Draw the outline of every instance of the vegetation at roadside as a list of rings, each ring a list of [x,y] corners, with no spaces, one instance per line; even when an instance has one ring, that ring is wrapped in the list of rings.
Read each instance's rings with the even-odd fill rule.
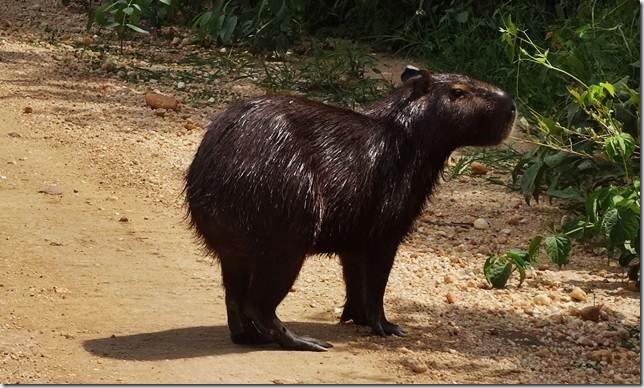
[[[576,241],[627,268],[628,276],[639,284],[640,238],[640,67],[639,4],[631,0],[615,1],[584,0],[576,2],[538,0],[521,2],[403,0],[398,2],[349,0],[321,1],[291,0],[105,0],[90,11],[87,29],[97,26],[114,32],[121,42],[134,34],[145,34],[167,24],[182,24],[191,27],[196,41],[208,48],[214,45],[242,46],[268,58],[258,71],[258,82],[267,89],[295,91],[323,100],[353,107],[373,101],[392,87],[380,78],[373,50],[403,55],[433,70],[466,73],[502,86],[513,93],[526,122],[522,139],[530,145],[525,153],[513,148],[469,151],[447,170],[450,178],[467,172],[470,163],[477,160],[510,173],[510,182],[494,176],[487,180],[521,192],[528,203],[547,198],[570,211],[569,220],[526,241],[526,247],[490,256],[483,270],[492,287],[505,287],[511,274],[517,271],[521,282],[529,266],[539,260],[541,250],[558,267],[568,264]],[[303,55],[293,60],[292,51]]]

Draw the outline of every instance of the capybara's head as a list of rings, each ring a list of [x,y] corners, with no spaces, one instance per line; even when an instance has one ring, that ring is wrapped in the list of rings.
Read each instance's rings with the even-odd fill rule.
[[[452,74],[434,74],[426,70],[420,70],[408,65],[401,77],[403,84],[402,88],[407,90],[410,105],[406,111],[414,116],[414,120],[426,121],[428,126],[434,127],[434,134],[440,131],[441,137],[455,147],[468,146],[488,146],[498,144],[504,140],[511,132],[516,114],[516,108],[513,99],[505,92],[497,87],[464,75]]]

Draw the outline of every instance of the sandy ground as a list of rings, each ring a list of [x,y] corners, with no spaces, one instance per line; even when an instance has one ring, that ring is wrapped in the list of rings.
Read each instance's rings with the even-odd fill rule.
[[[531,235],[560,222],[563,212],[546,203],[526,205],[521,196],[478,177],[465,177],[443,183],[399,253],[387,290],[385,307],[391,320],[409,330],[406,338],[373,338],[366,328],[337,323],[344,296],[340,264],[336,258],[312,257],[307,262],[295,286],[277,312],[294,331],[330,341],[336,346],[325,354],[281,351],[274,346],[242,347],[229,342],[219,267],[202,253],[185,223],[181,194],[183,174],[203,134],[202,126],[231,99],[263,92],[254,85],[222,80],[214,103],[190,98],[190,90],[176,90],[173,80],[128,82],[89,63],[72,43],[83,38],[84,15],[61,7],[57,1],[1,3],[0,11],[0,63],[0,383],[640,383],[640,294],[627,284],[622,269],[583,248],[575,248],[572,263],[562,271],[542,262],[520,289],[513,278],[507,290],[490,290],[481,271],[488,253],[526,244]],[[174,93],[185,101],[180,111],[159,116],[144,105],[143,93],[152,88]],[[601,322],[583,321],[569,311],[602,302],[606,314]],[[581,287],[589,296],[585,302],[572,301],[569,294],[573,287]],[[478,231],[469,225],[478,217],[486,218],[492,227]],[[48,38],[52,27],[58,30],[55,42]],[[449,292],[455,303],[446,302]]]

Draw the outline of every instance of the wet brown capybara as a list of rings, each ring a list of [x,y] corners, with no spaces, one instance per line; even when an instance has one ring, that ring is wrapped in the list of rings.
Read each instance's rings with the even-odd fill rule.
[[[285,349],[322,351],[332,345],[326,342],[296,335],[283,325],[274,312],[296,279],[306,256],[317,253],[339,254],[346,286],[346,301],[341,320],[371,326],[375,334],[404,336],[404,330],[387,320],[383,308],[384,292],[397,249],[426,202],[450,153],[460,146],[487,146],[500,143],[510,132],[515,116],[515,107],[512,97],[496,87],[463,75],[433,73],[408,66],[401,76],[403,84],[386,97],[361,113],[292,96],[267,96],[253,98],[227,109],[211,123],[187,172],[185,192],[191,223],[207,249],[219,258],[225,287],[228,322],[233,342],[245,344],[276,342]]]

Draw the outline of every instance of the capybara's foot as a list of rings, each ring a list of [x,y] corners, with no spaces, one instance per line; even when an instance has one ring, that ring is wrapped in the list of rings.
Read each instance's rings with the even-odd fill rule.
[[[351,321],[355,324],[362,325],[369,325],[365,315],[364,311],[358,311],[354,304],[346,303],[341,316],[340,321],[345,322]]]
[[[252,331],[250,332],[246,331],[239,333],[231,333],[231,338],[232,342],[236,344],[247,345],[257,345],[271,343],[275,341],[271,337],[262,334],[256,331]]]
[[[297,336],[291,333],[287,338],[282,338],[278,341],[281,347],[287,350],[310,351],[325,351],[334,346],[327,342],[319,340],[314,338],[303,336]]]
[[[383,318],[371,325],[374,334],[382,336],[395,335],[399,337],[406,337],[406,332],[397,325],[390,322]]]

